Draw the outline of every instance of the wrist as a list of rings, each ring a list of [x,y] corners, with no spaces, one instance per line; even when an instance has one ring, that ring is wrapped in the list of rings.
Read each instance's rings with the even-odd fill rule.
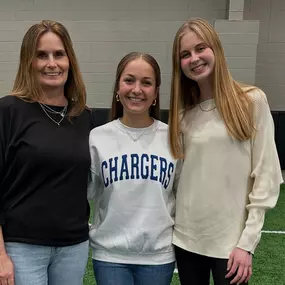
[[[0,245],[0,256],[7,255],[7,253],[4,246],[1,247]]]

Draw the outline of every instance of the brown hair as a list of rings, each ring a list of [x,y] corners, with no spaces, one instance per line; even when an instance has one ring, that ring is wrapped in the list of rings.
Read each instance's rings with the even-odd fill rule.
[[[23,39],[20,54],[20,62],[11,95],[12,94],[24,100],[31,101],[31,102],[38,101],[42,92],[41,86],[37,81],[34,74],[34,70],[32,64],[35,57],[38,43],[41,36],[47,32],[51,32],[59,36],[62,41],[69,60],[69,71],[67,80],[64,87],[64,94],[68,101],[69,106],[69,110],[68,114],[70,117],[79,115],[85,108],[86,104],[86,90],[75,54],[70,36],[66,28],[61,23],[49,20],[45,20],[30,27]]]
[[[253,117],[253,102],[247,94],[247,92],[255,87],[250,88],[246,91],[242,90],[244,86],[233,79],[228,69],[222,45],[216,32],[212,26],[206,21],[199,18],[195,18],[183,24],[179,29],[176,34],[173,45],[172,62],[173,68],[172,72],[171,93],[170,103],[169,126],[170,144],[172,153],[176,158],[184,156],[183,148],[180,136],[181,131],[180,126],[181,115],[183,116],[187,111],[195,106],[199,101],[200,93],[198,84],[184,75],[180,65],[180,43],[182,38],[187,32],[191,31],[197,34],[213,51],[215,58],[215,65],[213,73],[213,93],[217,108],[223,120],[230,135],[239,140],[248,140],[252,135],[254,130]]]
[[[116,100],[116,96],[119,89],[119,82],[122,74],[124,70],[128,63],[139,58],[143,59],[146,62],[152,67],[155,75],[155,79],[157,91],[156,105],[150,107],[150,116],[156,119],[159,119],[160,106],[159,99],[159,88],[161,84],[161,75],[160,68],[157,62],[151,55],[143,53],[135,52],[131,52],[123,57],[119,63],[117,67],[116,76],[115,82],[113,90],[113,94],[111,110],[111,121],[123,116],[123,107],[121,103]]]

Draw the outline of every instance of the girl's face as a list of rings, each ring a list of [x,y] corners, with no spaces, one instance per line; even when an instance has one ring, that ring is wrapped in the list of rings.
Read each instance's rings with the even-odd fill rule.
[[[119,95],[120,101],[123,106],[124,110],[124,114],[128,113],[143,114],[149,115],[149,109],[153,103],[157,96],[156,80],[154,71],[151,65],[142,59],[138,58],[128,63],[123,71],[119,81],[119,88],[117,94]]]
[[[195,81],[199,84],[204,82],[210,80],[212,74],[213,74],[215,63],[215,58],[214,54],[212,50],[197,34],[192,31],[188,31],[181,39],[180,44],[180,65],[183,72],[185,76]]]

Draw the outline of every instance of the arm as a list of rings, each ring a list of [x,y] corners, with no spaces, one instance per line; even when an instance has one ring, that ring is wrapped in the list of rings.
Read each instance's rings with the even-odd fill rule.
[[[2,228],[0,225],[0,282],[9,282],[6,284],[13,285],[14,285],[14,269],[13,264],[10,258],[7,254],[5,248],[2,230]],[[3,283],[2,283],[0,284],[5,284]]]
[[[0,99],[0,226],[4,224],[5,222],[4,207],[4,203],[3,198],[6,194],[5,191],[10,190],[6,188],[8,187],[3,187],[3,179],[6,175],[7,167],[8,166],[6,160],[10,142],[11,142],[14,131],[13,130],[13,121],[12,109],[14,105],[10,100],[12,96],[7,96]]]
[[[180,176],[183,164],[183,160],[182,159],[178,159],[176,165],[175,175],[173,185],[173,192],[176,197],[176,195],[177,192]]]
[[[4,242],[2,230],[2,226],[0,226],[0,256],[5,255],[3,254],[7,254],[6,253]]]
[[[173,192],[175,196],[176,197],[179,181],[182,169],[183,164],[184,162],[184,158],[181,158],[177,160],[175,174],[173,186]],[[184,136],[182,131],[180,137],[181,144],[183,147],[183,154],[184,152]],[[182,114],[180,114],[180,119],[182,126],[182,128],[185,128],[184,124],[182,120]]]
[[[246,207],[248,214],[244,229],[238,242],[237,246],[230,255],[228,263],[228,267],[229,273],[225,276],[228,278],[236,274],[231,284],[238,282],[248,282],[252,274],[252,256],[261,238],[261,232],[264,222],[265,214],[266,210],[272,208],[276,205],[278,198],[280,189],[280,185],[283,181],[277,152],[274,139],[274,124],[266,98],[262,91],[257,89],[253,95],[255,127],[256,129],[255,133],[251,140],[251,152],[252,164],[251,177],[253,182],[251,191],[249,194],[249,202]]]
[[[253,253],[260,239],[266,211],[267,210],[275,206],[279,197],[280,185],[283,181],[278,156],[274,139],[274,124],[265,95],[260,90],[253,100],[254,100],[256,131],[251,143],[252,147],[252,166],[251,177],[253,180],[252,190],[249,194],[249,203],[246,207],[248,214],[245,226],[239,241],[237,247]]]
[[[91,160],[91,164],[89,173],[88,186],[88,200],[90,201],[94,201],[97,195],[98,190],[101,186],[101,180],[99,168],[99,158],[95,143],[97,139],[95,136],[93,139],[93,133],[91,130],[89,138],[89,145]]]
[[[3,187],[1,187],[2,181],[4,174],[5,157],[7,146],[7,139],[9,135],[8,128],[9,120],[10,122],[9,114],[4,106],[0,105],[0,226],[4,224],[3,202]]]
[[[1,100],[0,107],[0,283],[2,284],[6,283],[10,285],[14,285],[14,269],[13,264],[9,256],[7,255],[5,247],[2,229],[2,225],[5,223],[5,219],[3,209],[3,187],[1,187],[1,183],[4,175],[3,171],[5,162],[6,151],[9,139],[10,133],[9,129],[10,125],[10,114],[9,110]]]
[[[95,143],[97,139],[96,135],[93,139],[93,133],[91,130],[89,138],[89,144],[91,160],[91,165],[89,173],[88,190],[88,198],[89,202],[93,204],[93,210],[92,223],[91,230],[94,225],[96,225],[98,218],[98,213],[100,198],[101,195],[103,190],[103,186],[102,183],[99,169],[101,168],[99,166],[100,162],[99,157],[95,144]]]

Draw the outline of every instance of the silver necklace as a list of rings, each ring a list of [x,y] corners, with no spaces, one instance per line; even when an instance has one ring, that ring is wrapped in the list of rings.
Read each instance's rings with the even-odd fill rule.
[[[59,126],[65,117],[67,110],[67,104],[63,109],[63,110],[59,112],[54,110],[48,106],[42,103],[38,102],[42,109],[49,119]],[[59,121],[57,121],[54,119],[48,114],[49,112],[55,114],[60,115],[61,117]]]
[[[47,105],[43,103],[38,103],[48,112],[54,114],[61,115],[59,116],[64,117],[67,109],[67,105],[65,106],[64,107],[61,111],[57,111]]]
[[[138,136],[134,137],[132,133],[130,132],[129,131],[125,125],[120,121],[122,126],[123,126],[123,127],[125,131],[134,142],[138,141],[139,138],[143,136],[143,135],[149,128],[150,127],[146,127]]]
[[[137,137],[134,137],[124,126],[124,128],[126,132],[135,143],[143,134],[144,134],[147,129],[147,128],[142,131]]]
[[[215,106],[209,109],[203,109],[201,105],[201,103],[198,103],[200,109],[204,112],[208,112],[213,110],[217,107]]]

